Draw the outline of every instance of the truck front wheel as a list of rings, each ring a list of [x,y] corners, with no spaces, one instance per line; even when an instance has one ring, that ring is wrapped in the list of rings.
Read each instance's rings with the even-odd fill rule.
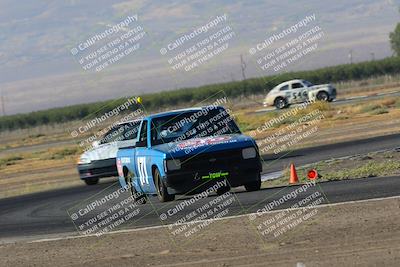
[[[231,189],[229,185],[228,185],[221,187],[216,190],[217,195],[219,196],[224,194],[230,191],[230,189]]]
[[[171,201],[175,199],[175,195],[171,194],[168,193],[167,188],[161,178],[161,176],[159,171],[156,167],[154,170],[154,179],[157,191],[157,196],[160,202],[166,202]]]
[[[259,173],[257,175],[257,179],[254,181],[248,183],[244,185],[246,190],[247,191],[249,192],[256,191],[260,190],[261,186],[261,177]]]

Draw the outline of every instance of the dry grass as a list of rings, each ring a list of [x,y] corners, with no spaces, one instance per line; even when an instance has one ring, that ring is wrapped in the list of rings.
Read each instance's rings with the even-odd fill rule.
[[[365,103],[361,103],[354,105],[348,105],[343,108],[338,109],[339,113],[343,114],[352,115],[357,115],[361,114],[366,113],[370,115],[378,115],[388,113],[390,109],[395,109],[399,107],[400,99],[399,97],[395,98],[388,98],[390,97],[379,100],[377,100]]]
[[[60,165],[64,165],[70,163],[75,163],[78,156],[81,152],[78,146],[67,146],[69,147],[57,148],[51,148],[47,150],[43,150],[34,152],[27,152],[10,155],[6,157],[0,159],[0,174],[2,178],[10,174],[14,174],[19,172],[28,170],[33,171],[44,168]]]
[[[75,122],[71,122],[69,123],[62,123],[55,125],[49,125],[37,126],[32,128],[26,129],[22,129],[11,131],[0,132],[0,150],[22,146],[34,145],[63,140],[67,140],[72,138],[68,133],[66,129],[70,128]]]
[[[366,79],[359,81],[348,81],[335,84],[335,85],[338,90],[340,97],[351,97],[363,95],[373,95],[377,93],[390,92],[397,90],[400,86],[400,75],[384,75],[384,76],[369,78],[371,79]]]
[[[70,147],[54,148],[33,152],[27,152],[10,155],[0,159],[0,198],[23,194],[30,193],[75,185],[80,183],[75,167],[75,163],[80,151],[77,146],[68,146]]]

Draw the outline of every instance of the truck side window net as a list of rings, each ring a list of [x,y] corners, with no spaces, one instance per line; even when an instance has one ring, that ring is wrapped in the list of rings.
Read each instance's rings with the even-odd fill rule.
[[[140,133],[140,137],[139,141],[146,141],[147,139],[147,121],[143,121],[142,127]]]

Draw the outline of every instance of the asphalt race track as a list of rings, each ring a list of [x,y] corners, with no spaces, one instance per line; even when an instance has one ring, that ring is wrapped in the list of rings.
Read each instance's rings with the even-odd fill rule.
[[[28,195],[0,200],[0,240],[15,239],[32,236],[42,236],[65,233],[76,234],[76,229],[67,211],[71,212],[73,206],[83,207],[92,200],[113,192],[119,188],[118,182],[103,183],[95,186],[83,186]],[[398,147],[400,143],[400,135],[396,134],[357,141],[297,150],[285,155],[264,155],[264,172],[278,171],[291,162],[295,162],[298,166],[334,157],[340,157]],[[324,203],[333,203],[382,197],[396,196],[400,195],[400,177],[392,177],[380,178],[371,178],[320,183],[313,187],[303,194],[299,194],[297,198],[287,201],[277,209],[287,208],[303,197],[307,196],[314,191],[318,191],[324,194]],[[188,214],[216,198],[215,194],[208,197],[200,199],[180,212],[176,218],[171,217],[164,221],[160,220],[160,214],[165,213],[172,208],[189,197],[182,197],[177,201],[166,203],[159,203],[155,197],[151,197],[146,205],[140,205],[140,215],[133,220],[123,225],[122,228],[133,228],[160,225],[168,223],[174,223],[178,217]],[[231,216],[253,212],[262,208],[268,203],[281,198],[300,186],[292,186],[269,189],[265,189],[255,192],[246,192],[241,188],[235,189],[232,194],[234,201],[229,206],[229,212],[226,216]],[[100,208],[105,210],[114,204],[110,202]],[[128,197],[128,193],[124,192],[121,196]]]

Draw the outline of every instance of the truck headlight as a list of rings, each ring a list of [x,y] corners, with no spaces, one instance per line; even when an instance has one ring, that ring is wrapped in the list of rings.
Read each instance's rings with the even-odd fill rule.
[[[181,168],[181,163],[179,159],[175,159],[171,160],[167,160],[166,163],[167,170],[171,171],[176,170],[182,169]]]
[[[246,148],[242,150],[242,155],[243,159],[246,159],[255,158],[257,154],[256,149],[253,147],[248,147],[250,148]]]
[[[78,162],[77,160],[77,164],[88,164],[92,161],[87,157],[81,157],[83,156],[79,157]]]

